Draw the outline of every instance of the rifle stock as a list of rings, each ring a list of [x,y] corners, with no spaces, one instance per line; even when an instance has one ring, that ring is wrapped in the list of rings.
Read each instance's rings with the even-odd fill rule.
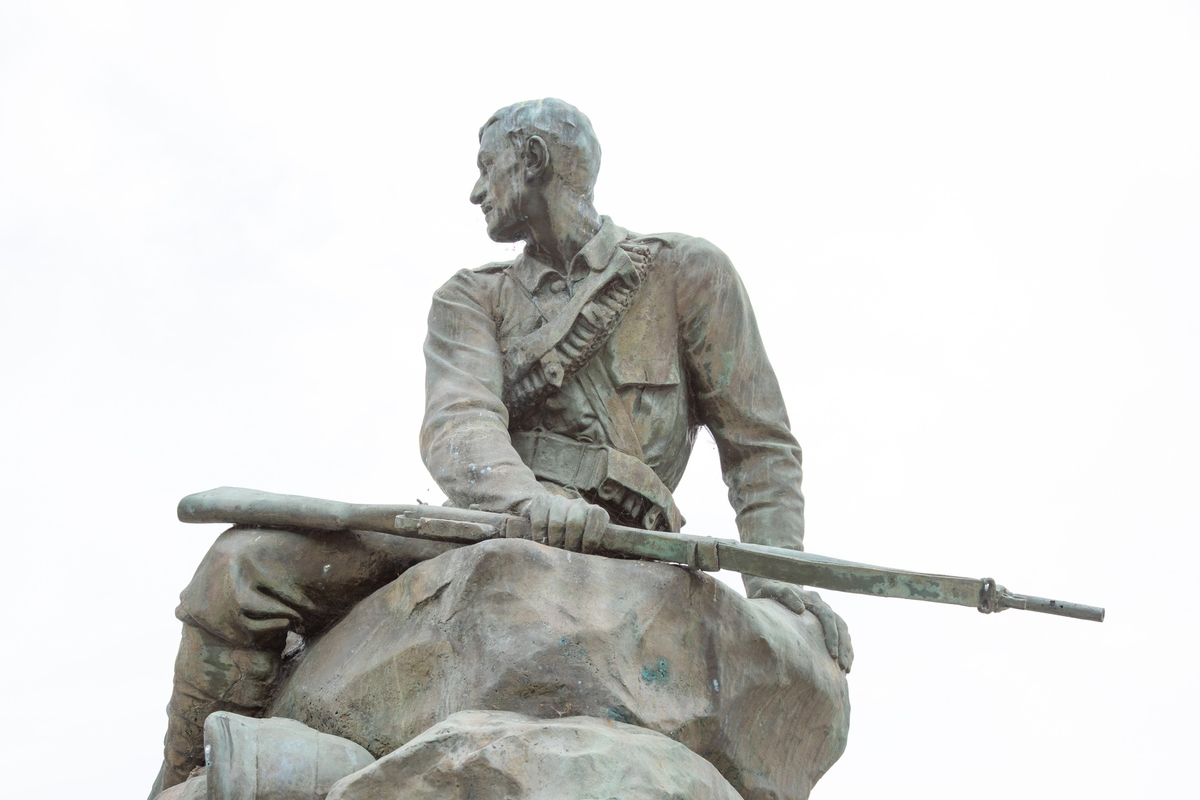
[[[989,613],[1013,608],[1100,622],[1104,620],[1104,608],[1011,593],[990,578],[975,579],[883,568],[798,551],[679,533],[668,533],[609,525],[595,545],[596,554],[677,563],[708,571],[727,569],[747,575],[842,592],[918,600],[971,607]],[[222,522],[251,527],[272,527],[329,531],[365,530],[419,538],[453,547],[496,538],[531,538],[528,519],[494,512],[438,506],[355,504],[230,487],[223,487],[183,497],[178,506],[178,519],[190,523]]]

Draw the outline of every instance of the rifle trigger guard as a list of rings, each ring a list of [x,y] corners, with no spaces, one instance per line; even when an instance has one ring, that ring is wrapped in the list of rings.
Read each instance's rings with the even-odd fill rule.
[[[989,577],[983,579],[977,608],[982,613],[989,614],[1003,609],[997,608],[997,585],[995,580]]]

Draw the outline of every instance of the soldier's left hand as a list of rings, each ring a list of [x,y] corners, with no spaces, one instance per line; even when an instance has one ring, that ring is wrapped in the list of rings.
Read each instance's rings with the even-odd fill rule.
[[[608,513],[602,508],[577,498],[573,499],[547,493],[534,496],[530,501],[526,511],[531,523],[531,535],[533,539],[555,547],[577,552],[592,552],[609,522]]]
[[[748,597],[773,599],[797,615],[807,611],[815,615],[822,627],[828,652],[844,672],[849,673],[854,659],[854,651],[846,623],[817,593],[789,583],[763,579],[750,579],[746,581]]]

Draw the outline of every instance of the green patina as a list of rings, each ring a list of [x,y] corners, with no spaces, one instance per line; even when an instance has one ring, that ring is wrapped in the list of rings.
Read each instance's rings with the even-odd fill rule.
[[[657,663],[657,667],[645,667],[642,671],[642,679],[650,683],[667,681],[669,677],[668,663],[665,658],[660,658]]]
[[[618,707],[610,707],[606,709],[606,714],[609,719],[627,724],[636,724],[628,709],[623,706]]]

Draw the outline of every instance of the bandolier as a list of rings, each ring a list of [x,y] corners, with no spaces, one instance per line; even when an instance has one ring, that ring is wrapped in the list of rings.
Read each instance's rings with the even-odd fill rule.
[[[626,238],[620,242],[617,256],[605,268],[582,279],[569,304],[552,320],[512,344],[505,354],[506,382],[503,399],[510,413],[513,447],[537,478],[575,491],[590,502],[605,507],[618,521],[651,530],[679,531],[684,521],[667,486],[642,459],[641,448],[627,409],[620,402],[617,390],[602,365],[592,365],[592,358],[616,330],[636,298],[654,264],[661,241]],[[519,431],[523,418],[572,379],[579,380],[594,409],[604,417],[613,445],[577,441],[546,430]]]

